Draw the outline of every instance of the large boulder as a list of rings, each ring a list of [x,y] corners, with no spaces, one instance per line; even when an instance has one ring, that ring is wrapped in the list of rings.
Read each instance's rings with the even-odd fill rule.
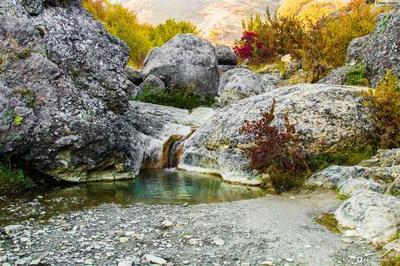
[[[261,119],[260,109],[268,110],[274,98],[276,102],[275,112],[276,116],[273,124],[283,127],[283,114],[288,112],[291,123],[295,124],[296,128],[309,152],[314,152],[321,148],[321,143],[325,143],[328,147],[356,139],[369,133],[372,127],[372,123],[368,118],[369,110],[364,106],[362,97],[356,94],[359,88],[328,85],[301,84],[289,87],[284,87],[242,100],[218,112],[187,140],[185,144],[185,151],[178,167],[186,170],[219,174],[226,180],[234,182],[253,184],[261,184],[254,174],[248,167],[249,160],[241,152],[251,140],[248,136],[240,135],[239,130],[244,120]]]
[[[257,74],[252,71],[248,69],[242,68],[236,68],[226,72],[221,76],[218,90],[220,103],[223,105],[228,105],[243,99],[246,98],[264,93],[275,89],[275,86],[271,80],[267,75],[263,75]]]
[[[338,221],[339,225],[352,231],[345,232],[345,235],[357,236],[365,238],[369,240],[374,244],[379,245],[386,243],[394,238],[399,231],[400,221],[400,200],[395,197],[370,191],[360,190],[354,193],[353,193],[351,198],[347,200],[339,207],[335,213],[335,217]]]
[[[219,77],[217,57],[213,46],[207,41],[192,34],[178,34],[159,49],[153,49],[150,54],[142,71],[145,77],[152,74],[162,79],[168,88],[176,86],[180,88],[186,88],[192,90],[196,94],[204,98],[217,96],[218,90]]]
[[[232,51],[232,49],[228,47],[223,45],[220,45],[215,47],[218,63],[220,65],[237,65],[237,58],[236,54]]]
[[[19,33],[24,32],[28,35],[20,39],[10,31],[0,31],[0,54],[7,59],[3,64],[0,74],[0,144],[0,156],[12,154],[17,157],[20,163],[24,163],[40,172],[56,178],[75,182],[82,181],[123,179],[132,177],[139,172],[143,158],[143,151],[144,143],[142,135],[131,125],[107,109],[106,104],[83,90],[75,86],[73,80],[64,73],[66,72],[53,62],[47,59],[41,48],[44,44],[39,31],[35,30],[21,30],[17,27],[15,32]]]
[[[46,57],[60,67],[73,81],[78,88],[86,91],[91,95],[104,101],[109,109],[117,113],[121,113],[125,111],[128,105],[128,101],[125,92],[132,84],[124,73],[124,67],[129,57],[129,49],[123,42],[109,34],[101,23],[95,20],[81,5],[81,1],[75,0],[17,1],[5,0],[0,6],[0,16],[7,20],[18,17],[27,19],[40,34],[43,39],[46,51]],[[16,37],[15,32],[24,30],[18,22],[12,30],[8,29],[6,33]]]

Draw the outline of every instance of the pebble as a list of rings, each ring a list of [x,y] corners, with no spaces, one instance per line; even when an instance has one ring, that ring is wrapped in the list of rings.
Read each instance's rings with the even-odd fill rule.
[[[122,262],[121,260],[118,264],[118,266],[131,266],[133,265],[133,261],[131,260],[123,260]]]
[[[161,225],[163,228],[168,228],[173,226],[173,223],[171,221],[165,220],[167,221],[163,221]]]
[[[147,261],[151,263],[154,263],[159,265],[163,265],[167,263],[168,262],[164,259],[153,255],[147,254],[149,255],[145,255],[146,262]]]
[[[120,243],[127,243],[129,240],[129,238],[127,237],[122,237],[119,239]]]
[[[214,238],[213,241],[215,245],[219,246],[223,246],[225,244],[224,240],[223,240],[219,238]]]

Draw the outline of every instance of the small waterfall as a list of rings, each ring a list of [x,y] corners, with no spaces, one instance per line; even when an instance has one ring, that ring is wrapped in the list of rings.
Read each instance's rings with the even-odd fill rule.
[[[170,146],[168,154],[168,158],[166,168],[172,168],[177,167],[177,166],[179,162],[179,147],[183,140],[181,140],[183,139],[173,140]]]

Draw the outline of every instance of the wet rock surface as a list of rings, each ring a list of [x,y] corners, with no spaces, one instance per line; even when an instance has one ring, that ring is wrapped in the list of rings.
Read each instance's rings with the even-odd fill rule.
[[[356,265],[358,257],[368,260],[369,265],[378,265],[379,258],[366,243],[358,239],[352,244],[343,243],[338,235],[331,233],[313,221],[313,216],[335,209],[340,202],[331,191],[327,193],[312,193],[307,196],[267,196],[266,198],[228,203],[203,205],[157,206],[135,205],[125,208],[110,204],[86,210],[58,215],[48,220],[48,224],[37,224],[35,220],[25,221],[13,237],[1,234],[0,261],[25,265],[31,263],[74,265],[148,265],[152,264],[183,265],[259,265],[269,263],[273,265]]]

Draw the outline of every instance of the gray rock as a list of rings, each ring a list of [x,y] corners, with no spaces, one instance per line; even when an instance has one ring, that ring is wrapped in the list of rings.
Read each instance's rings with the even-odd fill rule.
[[[350,65],[345,65],[345,66],[337,68],[331,71],[328,75],[317,82],[319,84],[326,84],[345,85],[346,83],[347,78],[346,74],[350,71],[359,69],[358,68],[358,67]]]
[[[152,56],[156,54],[156,50],[157,51],[161,48],[159,47],[153,47],[150,51],[145,58],[143,62],[143,65],[146,66]]]
[[[261,119],[260,109],[269,109],[272,99],[276,99],[275,118],[273,125],[283,127],[282,118],[284,113],[288,112],[291,123],[295,124],[308,153],[320,149],[322,139],[328,147],[344,141],[349,141],[370,132],[372,128],[372,123],[368,118],[369,110],[362,104],[363,100],[361,96],[355,94],[359,89],[352,87],[345,87],[329,85],[302,84],[289,87],[285,87],[245,99],[219,111],[188,139],[185,144],[185,151],[178,167],[191,171],[219,173],[223,179],[234,182],[257,184],[261,183],[248,168],[248,159],[243,156],[242,151],[251,141],[249,137],[239,134],[239,130],[244,120]]]
[[[44,36],[44,41],[46,48],[46,54],[48,59],[59,66],[72,80],[79,89],[87,91],[91,96],[100,99],[106,103],[107,107],[116,113],[121,113],[125,111],[128,105],[128,100],[124,91],[133,83],[129,81],[124,73],[124,68],[129,57],[129,48],[120,40],[110,35],[102,24],[94,19],[81,5],[80,1],[74,0],[72,1],[45,1],[45,8],[39,15],[30,18],[32,24],[41,28]]]
[[[43,10],[43,0],[21,0],[21,4],[30,16],[31,15],[36,15],[40,14]]]
[[[237,58],[236,54],[232,51],[232,49],[228,47],[223,45],[220,45],[215,47],[218,63],[220,65],[237,65]]]
[[[129,66],[125,66],[124,71],[128,78],[132,83],[136,85],[140,85],[143,81],[144,80],[143,75],[141,71],[133,68]]]
[[[142,93],[144,90],[148,89],[152,91],[153,93],[165,91],[165,85],[163,81],[159,78],[153,75],[149,75],[139,86],[139,89],[138,94]]]
[[[3,118],[0,122],[0,151],[1,155],[13,153],[20,160],[38,171],[57,178],[72,181],[85,181],[103,179],[115,179],[131,177],[139,171],[143,156],[143,139],[133,126],[128,124],[121,118],[109,111],[104,102],[81,89],[76,87],[74,83],[59,66],[47,59],[43,54],[36,52],[17,54],[34,46],[38,40],[35,36],[32,42],[19,42],[17,48],[10,34],[0,34],[0,40],[3,44],[0,48],[0,53],[12,59],[7,62],[0,73],[0,113]],[[43,38],[41,43],[34,47],[39,52],[44,42]],[[48,13],[45,9],[40,16]],[[22,33],[22,29],[13,32]]]
[[[223,105],[228,105],[243,99],[270,91],[276,88],[275,87],[274,84],[264,75],[257,74],[247,69],[241,68],[237,68],[226,72],[221,76],[218,90],[220,103]]]
[[[122,262],[121,260],[118,264],[118,266],[131,266],[133,265],[133,261],[131,260],[123,260]]]
[[[221,76],[226,72],[233,69],[237,68],[239,66],[231,65],[218,65],[218,70],[220,74],[220,76]]]
[[[394,262],[397,263],[399,259],[400,255],[400,239],[397,239],[387,244],[383,247],[384,254],[386,254],[382,257],[382,261]]]
[[[339,192],[340,194],[345,195],[349,195],[359,190],[367,190],[374,191],[380,193],[385,193],[387,186],[378,183],[371,180],[349,178],[349,179],[345,181],[338,186]]]
[[[152,74],[162,79],[168,87],[176,86],[181,88],[194,89],[193,92],[198,95],[204,97],[213,97],[217,95],[219,77],[217,63],[217,59],[214,48],[209,42],[198,37],[192,34],[179,34],[166,43],[160,48],[153,51],[149,57],[148,61],[142,71],[145,77]]]
[[[21,225],[9,225],[4,227],[4,231],[7,235],[11,236],[15,235],[25,229],[25,226]]]
[[[400,51],[400,9],[388,13],[379,15],[375,27],[374,32],[369,35],[369,38],[364,50],[363,57],[363,61],[370,81],[373,86],[377,85],[380,79],[386,74],[386,70],[389,69],[398,76],[400,76],[400,59],[399,55]]]
[[[360,166],[371,167],[375,166],[378,167],[391,167],[396,165],[400,165],[400,149],[382,149],[384,150],[379,150],[375,156],[368,160],[363,161],[359,164]]]
[[[339,225],[345,228],[354,230],[352,234],[371,240],[375,244],[385,243],[390,239],[397,234],[400,221],[400,200],[393,196],[385,195],[370,191],[361,190],[352,194],[352,197],[344,202],[335,213],[335,217],[338,221]]]
[[[347,50],[346,63],[352,65],[363,62],[363,58],[365,50],[369,37],[369,35],[358,38],[357,38],[351,41]]]
[[[394,195],[399,191],[400,166],[400,162],[399,158],[400,154],[400,149],[394,149],[392,150],[379,150],[377,155],[370,159],[362,162],[356,166],[331,166],[315,174],[308,179],[306,183],[310,185],[314,185],[332,188],[338,188],[341,194],[349,194],[360,189],[373,191],[381,193],[387,192]]]
[[[145,257],[146,261],[160,265],[164,265],[168,262],[164,259],[153,255],[147,254],[149,255],[145,255]]]

